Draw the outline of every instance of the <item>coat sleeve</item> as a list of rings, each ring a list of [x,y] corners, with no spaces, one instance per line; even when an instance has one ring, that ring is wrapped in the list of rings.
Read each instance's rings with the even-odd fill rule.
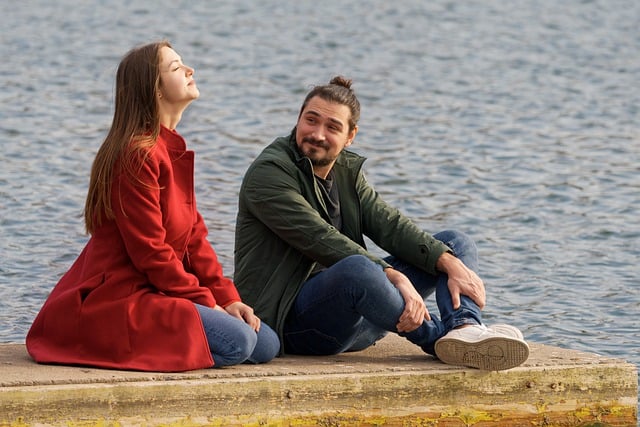
[[[387,267],[387,263],[377,257],[330,225],[303,195],[296,171],[292,171],[290,167],[274,161],[265,161],[254,165],[246,174],[241,193],[245,205],[250,212],[254,216],[287,244],[311,259],[327,267],[350,255],[363,255],[382,266]]]
[[[156,155],[152,154],[142,162],[134,178],[123,172],[118,175],[114,182],[112,192],[112,203],[115,220],[130,259],[136,268],[145,275],[149,283],[166,295],[184,298],[206,306],[215,306],[216,302],[209,288],[200,286],[198,278],[185,270],[182,260],[178,258],[175,250],[167,241],[167,231],[163,223],[163,215],[161,205],[161,192],[164,184],[160,182],[161,162]],[[191,230],[192,216],[189,215],[181,229],[185,229],[183,240]],[[171,201],[164,200],[165,205]]]
[[[224,276],[222,267],[212,246],[207,238],[208,231],[201,215],[197,212],[196,219],[193,225],[191,236],[187,250],[188,262],[195,275],[199,278],[201,286],[207,287],[213,295],[216,301],[220,306],[225,307],[230,304],[241,300],[235,285],[231,279]]]
[[[414,265],[432,274],[436,274],[436,264],[439,257],[450,250],[446,245],[421,229],[412,221],[396,208],[386,203],[379,195],[367,182],[364,174],[360,171],[356,184],[356,189],[362,209],[362,213],[364,234],[380,247],[389,253]]]

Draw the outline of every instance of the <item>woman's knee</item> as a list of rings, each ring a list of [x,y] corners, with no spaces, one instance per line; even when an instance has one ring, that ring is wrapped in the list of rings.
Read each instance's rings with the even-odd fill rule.
[[[210,343],[211,348],[216,366],[226,366],[239,364],[245,362],[253,353],[257,343],[257,334],[248,325],[244,324],[246,327],[240,327],[227,330],[225,334],[227,338],[224,342],[214,343]]]
[[[268,362],[277,356],[280,350],[280,341],[277,334],[267,324],[263,323],[262,324],[259,331],[256,335],[257,337],[257,344],[256,344],[253,352],[247,360],[247,362],[259,364]]]
[[[208,343],[216,366],[226,366],[238,364],[243,362],[249,358],[255,349],[257,342],[257,334],[249,325],[242,320],[236,318],[227,313],[221,312],[202,306],[196,305],[200,313]]]
[[[258,340],[258,336],[255,330],[254,330],[247,324],[243,320],[241,324],[234,332],[235,339],[239,354],[243,355],[239,357],[244,357],[245,360],[252,354],[257,344]]]

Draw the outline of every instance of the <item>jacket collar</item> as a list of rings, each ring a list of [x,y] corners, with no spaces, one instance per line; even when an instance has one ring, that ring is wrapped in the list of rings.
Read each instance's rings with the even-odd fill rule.
[[[159,137],[164,141],[168,149],[175,151],[186,151],[186,143],[183,137],[174,130],[171,130],[162,125],[161,124]]]

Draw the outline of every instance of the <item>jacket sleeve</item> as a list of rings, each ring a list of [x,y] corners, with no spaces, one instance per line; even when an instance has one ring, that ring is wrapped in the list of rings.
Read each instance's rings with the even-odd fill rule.
[[[388,267],[387,263],[344,235],[326,221],[302,193],[298,172],[288,165],[272,161],[264,161],[256,164],[249,170],[245,178],[241,195],[248,210],[260,221],[282,240],[307,257],[324,266],[330,266],[348,256],[358,254],[366,256],[383,267]]]
[[[242,301],[233,282],[230,278],[224,276],[222,267],[212,246],[207,238],[208,230],[199,211],[196,216],[187,250],[188,264],[200,281],[200,285],[208,288],[213,295],[216,301],[220,306],[225,307],[233,302]]]
[[[386,203],[379,195],[367,182],[364,174],[360,171],[357,178],[356,187],[362,210],[363,226],[363,232],[375,243],[387,252],[412,264],[432,274],[436,274],[436,264],[439,257],[445,252],[451,252],[446,245],[422,230],[396,208]]]
[[[112,204],[116,222],[130,259],[136,268],[145,275],[148,281],[161,292],[171,296],[184,298],[206,306],[215,306],[216,302],[210,290],[200,286],[198,278],[185,270],[182,260],[178,258],[175,250],[167,241],[167,231],[164,226],[160,199],[162,186],[160,182],[161,161],[151,153],[146,160],[142,161],[135,177],[131,177],[126,173],[120,173],[114,182],[112,192]],[[184,225],[185,233],[190,233],[192,218],[189,214],[188,223]]]

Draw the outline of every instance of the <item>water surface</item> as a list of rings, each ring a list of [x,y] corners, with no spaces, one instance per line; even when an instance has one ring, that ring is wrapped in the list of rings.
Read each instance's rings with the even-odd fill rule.
[[[91,162],[111,122],[114,73],[121,56],[135,44],[167,37],[188,64],[194,66],[201,97],[185,114],[179,128],[197,154],[196,178],[199,206],[210,228],[212,241],[228,274],[233,274],[233,237],[238,189],[245,168],[267,143],[293,128],[302,99],[312,84],[327,82],[335,73],[351,77],[362,104],[360,132],[352,149],[368,157],[366,175],[382,195],[430,232],[457,227],[477,239],[488,293],[487,322],[512,322],[532,341],[622,358],[639,365],[640,317],[640,134],[638,124],[640,65],[640,3],[634,0],[535,0],[458,2],[409,0],[400,2],[310,1],[295,2],[232,0],[210,2],[158,1],[153,3],[116,1],[88,2],[34,0],[0,5],[2,16],[0,73],[4,88],[0,95],[0,342],[22,342],[31,322],[54,284],[74,260],[86,241],[81,217]]]

